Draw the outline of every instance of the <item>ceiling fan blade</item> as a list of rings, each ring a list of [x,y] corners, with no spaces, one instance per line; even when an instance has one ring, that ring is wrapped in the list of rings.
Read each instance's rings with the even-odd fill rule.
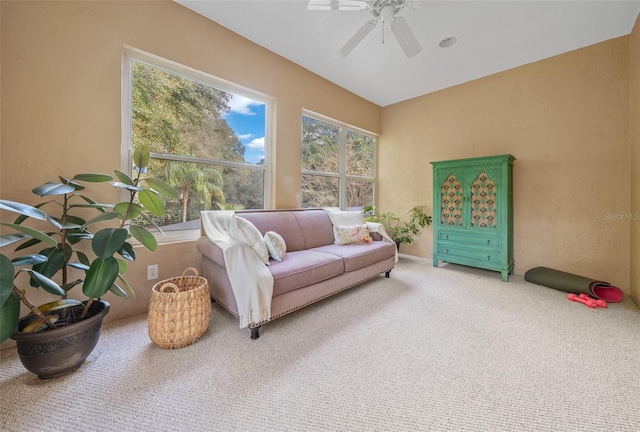
[[[337,55],[341,58],[345,58],[364,38],[369,33],[375,28],[377,24],[377,20],[370,20],[361,27],[354,35],[340,50]]]
[[[401,47],[408,58],[415,56],[423,50],[410,28],[405,19],[401,17],[396,17],[391,23],[391,29]]]
[[[307,7],[308,10],[338,10],[357,11],[365,9],[369,7],[369,2],[362,0],[310,0]]]

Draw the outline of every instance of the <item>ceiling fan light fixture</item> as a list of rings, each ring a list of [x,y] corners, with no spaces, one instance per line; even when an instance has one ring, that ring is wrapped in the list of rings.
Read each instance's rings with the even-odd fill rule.
[[[395,12],[395,8],[390,5],[386,5],[388,6],[385,6],[380,10],[379,15],[381,18],[383,22],[390,22],[393,20]]]
[[[455,37],[447,37],[439,42],[439,47],[443,48],[447,48],[452,46],[457,43],[457,38]]]

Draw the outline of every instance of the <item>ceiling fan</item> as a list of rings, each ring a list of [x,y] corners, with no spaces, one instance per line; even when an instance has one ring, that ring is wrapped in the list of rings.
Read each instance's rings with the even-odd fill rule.
[[[423,51],[405,19],[395,15],[404,9],[412,9],[412,0],[310,0],[308,4],[308,10],[324,10],[357,11],[367,10],[373,15],[374,19],[367,21],[338,52],[339,57],[344,58],[375,28],[380,20],[383,24],[388,23],[393,34],[407,57],[412,57]]]

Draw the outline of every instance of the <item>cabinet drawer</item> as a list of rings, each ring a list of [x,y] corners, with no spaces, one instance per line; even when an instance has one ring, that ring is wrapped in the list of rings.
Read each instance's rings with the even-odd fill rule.
[[[438,235],[438,240],[454,242],[459,243],[463,243],[467,245],[495,247],[497,248],[501,247],[501,237],[492,235],[480,235],[447,231],[440,231]]]
[[[500,251],[493,250],[489,249],[483,250],[468,248],[462,245],[456,245],[440,244],[438,248],[438,253],[443,260],[446,260],[446,256],[458,257],[481,262],[499,262],[500,258]]]

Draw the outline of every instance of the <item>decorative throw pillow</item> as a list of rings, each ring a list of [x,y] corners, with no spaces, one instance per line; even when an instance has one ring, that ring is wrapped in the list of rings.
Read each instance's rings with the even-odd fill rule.
[[[336,225],[345,226],[363,225],[365,223],[363,214],[359,211],[345,211],[339,210],[337,211],[328,211],[328,214],[334,226]]]
[[[262,235],[258,229],[249,221],[243,218],[234,215],[230,224],[230,235],[234,238],[250,246],[265,264],[269,265],[269,254]]]
[[[361,225],[345,226],[338,225],[334,226],[335,238],[335,244],[342,245],[346,245],[356,243],[372,243],[373,239],[371,238],[369,230],[366,224]]]
[[[271,257],[276,261],[281,262],[285,256],[286,250],[286,245],[284,240],[281,235],[275,232],[271,231],[267,231],[264,237],[264,241]]]
[[[328,211],[328,214],[333,225],[334,243],[337,244],[341,244],[338,233],[336,227],[339,226],[357,226],[365,224],[364,217],[361,212],[357,211],[349,211],[338,210],[334,211]]]

